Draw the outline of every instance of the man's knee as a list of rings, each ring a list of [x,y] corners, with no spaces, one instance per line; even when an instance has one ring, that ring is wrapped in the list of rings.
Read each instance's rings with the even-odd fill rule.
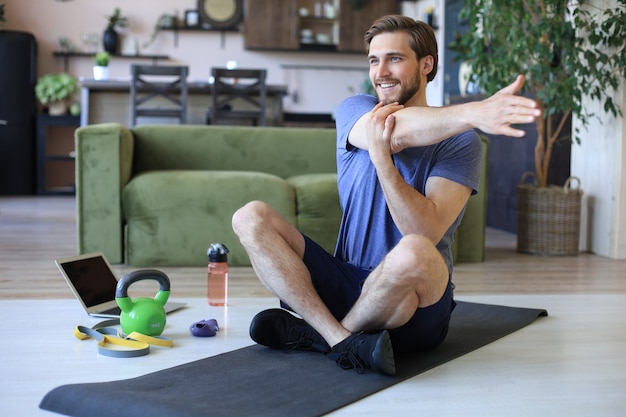
[[[448,274],[447,267],[440,253],[430,239],[420,235],[414,234],[404,236],[392,251],[388,255],[385,260],[385,264],[386,270],[383,274],[394,277],[401,283],[408,285],[423,285],[424,281],[429,284],[434,280],[443,282],[447,280]]]
[[[233,230],[239,237],[244,233],[252,231],[261,224],[262,224],[269,208],[267,204],[261,201],[252,201],[235,211],[232,217],[232,224]]]
[[[403,237],[394,250],[394,263],[404,270],[411,271],[416,271],[421,269],[435,259],[431,258],[441,259],[439,253],[432,241],[424,236],[416,234],[411,234]]]

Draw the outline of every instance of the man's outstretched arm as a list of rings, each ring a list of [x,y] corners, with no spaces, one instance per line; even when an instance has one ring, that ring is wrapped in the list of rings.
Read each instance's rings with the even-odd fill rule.
[[[394,112],[395,126],[391,140],[392,153],[396,153],[404,148],[434,144],[461,132],[474,128],[490,134],[518,137],[524,136],[525,132],[511,126],[518,124],[534,123],[541,113],[534,100],[516,94],[521,90],[525,79],[521,74],[515,81],[492,96],[481,101],[472,102],[456,105],[441,107],[402,107]],[[366,130],[367,120],[371,115],[371,111],[359,119],[350,132],[348,140],[352,145],[362,149],[368,149]]]

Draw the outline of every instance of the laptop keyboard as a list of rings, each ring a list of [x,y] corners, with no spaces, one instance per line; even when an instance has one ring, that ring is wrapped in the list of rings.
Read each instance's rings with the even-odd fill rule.
[[[121,309],[118,307],[113,307],[113,308],[100,312],[100,314],[114,315],[119,316],[121,313]]]

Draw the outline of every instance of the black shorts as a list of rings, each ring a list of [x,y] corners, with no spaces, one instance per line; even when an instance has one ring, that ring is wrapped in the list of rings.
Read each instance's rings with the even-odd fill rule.
[[[310,272],[314,286],[322,299],[337,320],[342,320],[355,303],[361,293],[363,284],[371,272],[339,260],[328,253],[316,243],[305,236],[305,247],[304,262]],[[418,308],[412,318],[405,324],[398,328],[389,330],[394,350],[425,350],[434,348],[444,340],[447,334],[451,314],[456,304],[453,298],[453,285],[450,279],[447,288],[441,299],[433,305],[423,308]]]

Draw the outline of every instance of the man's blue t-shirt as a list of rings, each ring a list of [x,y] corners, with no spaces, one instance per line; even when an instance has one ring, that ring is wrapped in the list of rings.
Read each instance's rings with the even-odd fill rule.
[[[368,270],[374,269],[388,252],[398,243],[402,235],[394,223],[387,206],[384,194],[368,152],[351,146],[347,140],[349,132],[358,119],[373,108],[378,101],[376,97],[364,94],[358,94],[343,101],[336,112],[338,186],[340,201],[343,213],[335,254],[339,259]],[[482,150],[479,136],[473,131],[467,131],[434,145],[404,149],[393,156],[394,164],[406,182],[412,186],[420,193],[425,194],[426,181],[431,176],[443,177],[471,188],[473,194],[477,192],[479,182]],[[449,271],[452,272],[452,258],[451,247],[454,233],[460,222],[465,210],[464,209],[436,246],[447,263]]]

